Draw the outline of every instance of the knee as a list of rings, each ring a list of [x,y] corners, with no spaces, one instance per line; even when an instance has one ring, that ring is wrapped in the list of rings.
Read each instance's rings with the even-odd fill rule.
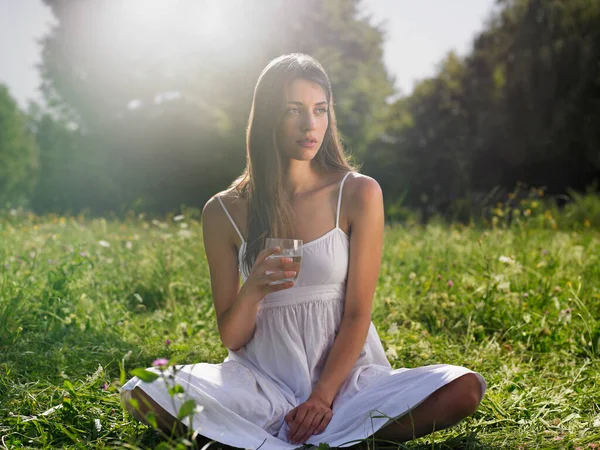
[[[481,400],[481,384],[477,376],[473,372],[460,377],[453,382],[456,383],[456,397],[455,395],[456,403],[456,411],[460,416],[465,417],[474,413],[477,409]]]
[[[141,422],[146,422],[142,416],[141,411],[141,404],[138,393],[139,388],[135,388],[132,390],[126,390],[121,393],[121,399],[125,409],[128,412],[137,420]],[[136,401],[138,406],[136,409],[131,402],[132,399]]]

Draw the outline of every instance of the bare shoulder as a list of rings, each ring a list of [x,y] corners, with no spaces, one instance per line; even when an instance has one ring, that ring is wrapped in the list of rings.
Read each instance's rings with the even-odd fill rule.
[[[224,190],[212,196],[206,203],[203,208],[203,227],[205,235],[214,237],[221,236],[225,237],[230,241],[235,242],[238,238],[231,233],[233,229],[228,217],[223,208],[224,207],[239,227],[243,230],[243,223],[245,220],[246,209],[247,202],[231,190]]]
[[[353,172],[346,181],[344,191],[344,196],[350,206],[360,207],[372,202],[379,204],[383,202],[383,194],[379,183],[374,179],[366,175],[355,172]]]

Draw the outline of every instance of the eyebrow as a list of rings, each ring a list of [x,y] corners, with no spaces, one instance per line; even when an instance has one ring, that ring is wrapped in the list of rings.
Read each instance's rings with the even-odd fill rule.
[[[301,102],[295,101],[289,101],[286,103],[290,103],[300,105],[305,105]],[[327,105],[327,102],[325,101],[320,102],[316,103],[316,106],[323,105]]]

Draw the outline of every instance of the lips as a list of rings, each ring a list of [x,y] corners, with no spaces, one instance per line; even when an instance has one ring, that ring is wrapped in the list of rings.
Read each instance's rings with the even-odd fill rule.
[[[300,140],[296,141],[299,143],[315,143],[317,142],[316,139],[312,138],[308,138]]]

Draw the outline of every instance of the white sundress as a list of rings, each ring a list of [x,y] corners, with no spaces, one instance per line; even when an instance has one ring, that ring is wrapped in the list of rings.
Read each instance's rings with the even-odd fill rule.
[[[343,185],[350,171],[340,183],[337,206],[336,227],[317,239],[304,244],[299,276],[294,287],[267,295],[259,304],[254,335],[248,343],[237,351],[229,350],[224,362],[217,364],[201,363],[179,366],[174,381],[186,389],[183,398],[171,397],[162,378],[148,384],[134,377],[121,388],[127,390],[138,387],[176,418],[180,404],[191,397],[204,408],[183,421],[204,436],[227,445],[249,449],[278,450],[302,447],[288,442],[289,427],[283,418],[289,411],[307,400],[320,376],[342,320],[349,258],[349,237],[339,226],[339,215]],[[466,373],[475,373],[481,384],[481,395],[485,392],[486,384],[482,376],[464,367],[442,364],[393,370],[386,357],[375,327],[371,323],[363,349],[332,404],[333,417],[324,432],[309,438],[306,443],[316,445],[327,443],[331,446],[350,446],[371,435],[394,418],[404,414],[422,402],[436,390]],[[240,269],[246,241],[219,197],[225,212],[242,240],[238,257]]]

